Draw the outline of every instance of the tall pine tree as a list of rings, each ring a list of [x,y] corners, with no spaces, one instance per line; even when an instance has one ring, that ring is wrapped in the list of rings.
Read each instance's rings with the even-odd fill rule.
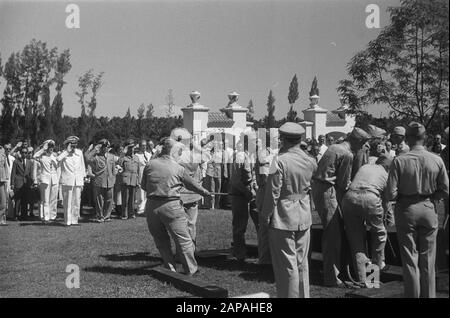
[[[273,128],[275,125],[275,119],[274,115],[275,107],[275,98],[273,95],[273,93],[271,89],[267,100],[267,110],[268,114],[266,117],[266,128]]]
[[[295,122],[297,118],[297,113],[294,109],[294,105],[299,96],[298,86],[298,82],[296,74],[295,74],[291,81],[289,88],[288,99],[290,105],[290,109],[287,115],[287,121]]]

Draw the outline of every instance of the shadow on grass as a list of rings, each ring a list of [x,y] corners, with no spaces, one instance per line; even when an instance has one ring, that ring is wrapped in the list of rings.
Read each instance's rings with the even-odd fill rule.
[[[35,226],[52,227],[64,227],[66,226],[62,223],[56,222],[47,223],[43,223],[40,221],[36,221],[38,222],[34,222],[30,223],[31,222],[25,223],[20,223],[19,226]]]
[[[159,258],[150,256],[145,253],[135,253],[138,259],[133,258],[133,254],[128,255],[126,254],[120,254],[102,255],[105,259],[116,261],[144,260],[150,262],[144,266],[138,267],[124,267],[102,266],[96,266],[88,267],[84,268],[85,271],[90,272],[109,274],[120,275],[124,276],[147,275],[151,274],[150,269],[154,268],[162,265],[162,260]],[[141,254],[145,254],[145,258]],[[127,257],[122,257],[125,255]]]
[[[154,257],[149,254],[150,253],[141,252],[138,252],[134,253],[125,253],[115,254],[101,255],[99,256],[109,261],[116,261],[120,262],[127,261],[146,261],[155,262],[159,261],[161,264],[162,260],[160,258]]]

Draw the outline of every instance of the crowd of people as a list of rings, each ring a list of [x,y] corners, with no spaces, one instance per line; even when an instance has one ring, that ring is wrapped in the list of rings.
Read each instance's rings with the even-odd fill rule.
[[[96,212],[94,221],[101,223],[110,221],[113,208],[121,219],[135,218],[137,214],[143,214],[146,200],[146,195],[140,187],[140,181],[143,169],[154,153],[153,141],[142,140],[139,144],[126,144],[119,146],[113,146],[104,138],[95,144],[91,143],[86,149],[82,150],[78,148],[79,137],[71,136],[64,141],[61,151],[56,151],[54,140],[47,140],[35,149],[25,141],[19,142],[13,147],[9,143],[0,148],[0,224],[5,225],[7,219],[17,221],[41,219],[43,223],[57,222],[57,208],[62,206],[64,213],[64,226],[77,225],[83,207],[94,207]]]
[[[438,222],[434,202],[444,199],[448,214],[448,127],[445,132],[447,145],[442,144],[441,136],[427,137],[424,126],[413,122],[406,128],[397,126],[391,133],[370,124],[366,130],[356,128],[346,136],[336,140],[330,135],[320,135],[317,140],[304,138],[304,129],[296,123],[287,122],[279,128],[277,135],[260,136],[253,131],[242,134],[239,140],[211,137],[196,144],[188,130],[176,129],[155,147],[152,141],[130,139],[119,146],[112,146],[108,140],[102,139],[81,150],[76,136],[67,137],[61,151],[56,152],[54,140],[47,140],[35,149],[21,141],[14,147],[7,143],[0,150],[0,224],[6,224],[6,217],[15,220],[27,219],[38,205],[40,219],[47,224],[56,220],[58,204],[62,205],[65,226],[77,225],[82,207],[91,204],[95,209],[95,222],[109,222],[114,208],[120,219],[127,220],[145,212],[149,230],[167,268],[176,271],[176,262],[181,263],[185,274],[194,275],[198,269],[194,253],[196,244],[196,222],[200,205],[209,208],[230,207],[232,211],[232,252],[237,261],[243,263],[247,256],[245,235],[250,218],[257,229],[259,265],[273,269],[278,297],[309,297],[308,256],[313,209],[317,211],[323,225],[322,246],[324,286],[344,286],[343,252],[347,241],[356,273],[356,286],[366,288],[366,267],[375,263],[381,271],[386,268],[384,253],[387,237],[386,225],[396,226],[403,267],[406,297],[435,297],[434,268]],[[367,253],[366,225],[371,233],[371,251]],[[171,238],[176,246],[176,256],[171,251]]]

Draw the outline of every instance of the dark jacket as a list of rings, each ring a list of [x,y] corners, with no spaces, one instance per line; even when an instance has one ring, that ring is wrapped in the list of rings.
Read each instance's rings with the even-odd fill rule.
[[[11,185],[15,188],[20,188],[25,185],[26,186],[31,186],[33,183],[32,173],[33,171],[33,165],[31,160],[29,159],[25,159],[25,167],[24,165],[24,161],[20,160],[21,159],[16,159],[13,164],[11,175]]]

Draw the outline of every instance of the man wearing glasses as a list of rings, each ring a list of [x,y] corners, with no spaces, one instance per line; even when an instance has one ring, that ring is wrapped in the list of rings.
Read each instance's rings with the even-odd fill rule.
[[[21,220],[24,220],[27,216],[27,209],[28,199],[30,192],[31,187],[33,184],[33,168],[31,160],[27,158],[28,154],[28,150],[25,146],[20,150],[20,154],[13,164],[11,175],[11,188],[14,192],[15,210],[15,216]]]
[[[61,168],[61,174],[60,181],[62,188],[63,201],[64,219],[65,226],[77,225],[80,211],[81,192],[84,184],[84,180],[86,172],[83,154],[81,150],[77,148],[79,138],[75,136],[69,136],[64,142],[66,149],[56,158]]]

